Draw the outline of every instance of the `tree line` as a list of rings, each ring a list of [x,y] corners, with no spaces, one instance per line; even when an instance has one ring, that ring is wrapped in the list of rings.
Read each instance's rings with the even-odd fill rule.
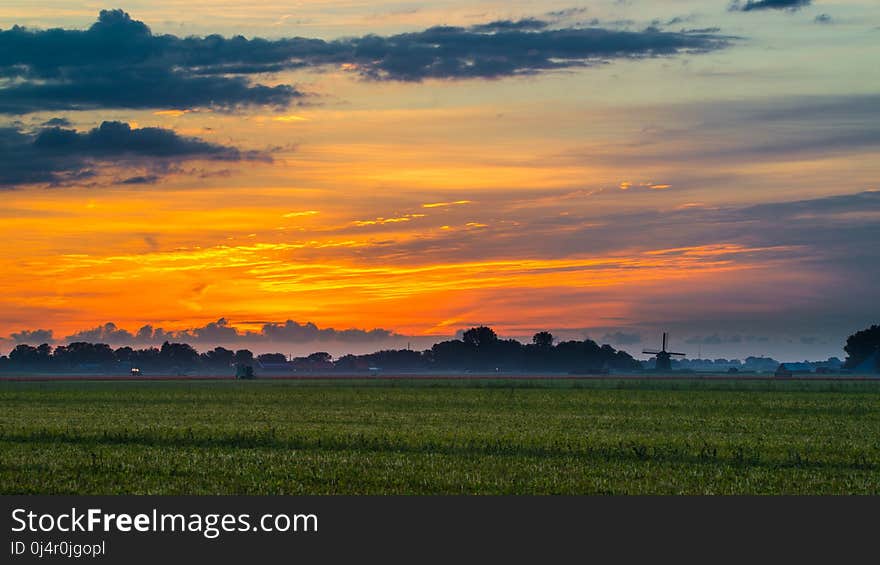
[[[150,372],[226,371],[237,365],[297,370],[359,371],[372,369],[398,370],[542,371],[567,372],[635,371],[651,367],[651,362],[642,363],[626,352],[588,339],[557,342],[550,332],[537,332],[530,343],[525,344],[513,339],[501,339],[490,327],[480,326],[464,331],[462,338],[440,342],[426,350],[384,350],[362,355],[344,355],[334,360],[326,351],[290,360],[282,353],[268,353],[257,355],[247,349],[232,350],[219,346],[201,353],[189,344],[165,342],[162,346],[137,349],[127,346],[115,348],[103,343],[76,342],[55,347],[47,343],[37,346],[19,344],[6,356],[0,356],[0,371],[57,372],[82,371],[106,371],[135,368]],[[880,371],[880,326],[875,325],[850,335],[844,347],[847,355],[843,368]],[[722,359],[707,364],[707,360],[675,361],[677,369],[715,369],[739,366],[739,362]],[[769,358],[750,358],[741,366],[745,369],[770,370],[779,363]],[[817,365],[839,366],[840,361],[833,358]]]
[[[592,340],[556,342],[550,332],[540,332],[534,335],[531,343],[525,344],[513,339],[501,339],[490,327],[480,326],[465,331],[460,339],[443,341],[424,351],[402,350],[384,350],[362,355],[344,355],[334,360],[327,352],[319,352],[290,360],[280,352],[257,355],[247,349],[232,350],[219,346],[201,353],[189,344],[165,342],[162,346],[137,349],[125,346],[114,349],[103,343],[76,342],[55,347],[48,344],[37,346],[18,344],[8,356],[0,357],[0,370],[18,370],[56,372],[75,371],[104,371],[125,368],[138,368],[143,371],[174,372],[225,370],[238,365],[261,367],[323,370],[356,371],[377,368],[385,370],[463,370],[486,371],[567,371],[640,370],[641,364],[629,354],[608,345],[600,345]]]

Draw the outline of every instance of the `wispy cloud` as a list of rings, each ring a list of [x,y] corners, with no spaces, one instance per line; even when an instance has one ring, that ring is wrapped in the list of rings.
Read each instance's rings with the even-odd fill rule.
[[[430,203],[422,204],[422,208],[438,208],[445,207],[463,205],[470,204],[473,202],[470,200],[457,200],[459,201],[444,202]]]
[[[737,0],[731,4],[730,10],[735,11],[748,12],[752,11],[779,10],[796,11],[812,4],[812,0],[747,0],[744,2]]]

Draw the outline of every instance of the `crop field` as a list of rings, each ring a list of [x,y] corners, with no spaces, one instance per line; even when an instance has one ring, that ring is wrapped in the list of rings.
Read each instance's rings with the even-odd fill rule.
[[[873,382],[792,382],[603,380],[349,381],[329,378],[325,381],[61,382],[0,382],[0,493],[155,494],[589,494],[880,493],[880,384]]]

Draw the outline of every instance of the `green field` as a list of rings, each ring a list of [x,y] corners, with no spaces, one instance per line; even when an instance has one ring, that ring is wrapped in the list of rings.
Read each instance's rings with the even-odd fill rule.
[[[487,494],[880,493],[880,387],[877,383],[648,381],[376,381],[296,382],[80,382],[22,383],[0,382],[0,493],[281,494],[483,493]]]

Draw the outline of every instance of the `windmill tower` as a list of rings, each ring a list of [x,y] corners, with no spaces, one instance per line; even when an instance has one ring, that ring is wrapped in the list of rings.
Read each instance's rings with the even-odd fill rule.
[[[663,331],[662,338],[662,346],[660,350],[643,350],[643,354],[655,355],[656,357],[655,369],[659,372],[666,372],[671,371],[671,356],[685,356],[684,353],[671,352],[667,351],[668,333]]]

